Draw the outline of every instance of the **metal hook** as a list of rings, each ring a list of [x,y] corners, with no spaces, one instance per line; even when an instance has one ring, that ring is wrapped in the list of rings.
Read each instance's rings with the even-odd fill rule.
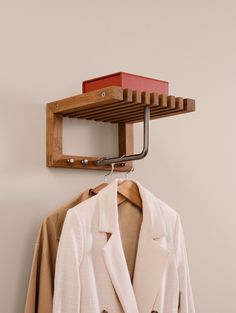
[[[130,169],[131,170],[126,172],[126,176],[125,177],[127,181],[128,179],[129,172],[130,173],[134,171],[134,167],[133,167]],[[125,154],[120,157],[122,158],[126,156],[127,155]]]
[[[109,176],[113,174],[114,170],[114,163],[111,163],[111,171],[108,173],[104,175],[104,183],[107,183],[107,176]]]
[[[127,181],[129,177],[128,176],[130,173],[134,171],[134,167],[132,167],[130,171],[126,172],[126,179]]]
[[[122,159],[123,158],[128,154],[123,154],[120,158]],[[126,165],[125,161],[124,163],[121,163],[121,166],[126,166]]]

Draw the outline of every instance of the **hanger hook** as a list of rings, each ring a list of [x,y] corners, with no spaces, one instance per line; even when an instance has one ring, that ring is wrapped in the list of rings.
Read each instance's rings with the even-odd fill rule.
[[[134,171],[134,167],[132,167],[129,172],[128,170],[126,173],[126,179],[127,181],[129,177],[128,176],[130,173]]]
[[[128,176],[130,172],[131,173],[133,170],[134,172],[134,167],[132,167],[131,170],[126,172],[126,180],[128,180]],[[127,155],[125,154],[120,157],[122,158]]]
[[[107,183],[107,176],[109,176],[113,174],[114,170],[114,163],[111,163],[111,171],[108,173],[104,175],[104,183]]]

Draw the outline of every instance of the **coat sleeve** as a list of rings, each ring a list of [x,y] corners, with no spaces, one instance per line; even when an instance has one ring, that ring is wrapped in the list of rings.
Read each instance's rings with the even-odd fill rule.
[[[54,275],[51,264],[53,259],[56,259],[52,250],[50,255],[48,255],[49,250],[47,246],[49,241],[48,230],[46,220],[42,225],[38,234],[35,246],[30,276],[26,300],[24,313],[39,313],[52,312],[53,290],[53,283]]]
[[[178,313],[195,313],[194,303],[191,285],[190,279],[188,262],[186,248],[185,243],[184,234],[180,218],[178,215],[177,218],[175,232],[175,250],[177,267],[178,271],[179,281],[179,308]]]
[[[73,210],[69,210],[66,217],[62,231],[60,240],[59,244],[55,270],[54,291],[53,304],[53,313],[80,313],[80,265],[82,256],[83,246],[82,229],[81,224],[77,215]]]

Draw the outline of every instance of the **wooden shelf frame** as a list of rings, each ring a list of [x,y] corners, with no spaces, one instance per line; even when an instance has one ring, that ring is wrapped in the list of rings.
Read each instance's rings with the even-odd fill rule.
[[[112,86],[48,103],[47,106],[47,166],[52,167],[77,168],[84,169],[109,170],[110,165],[101,166],[94,163],[94,161],[100,159],[101,155],[92,157],[86,156],[78,156],[64,155],[62,145],[63,133],[63,117],[75,118],[114,123],[118,123],[119,156],[133,154],[133,123],[142,122],[144,117],[144,106],[150,106],[150,118],[151,120],[195,111],[195,100],[191,99],[184,99],[181,97],[168,96],[155,93],[136,91],[138,90],[125,89],[116,86]],[[133,166],[132,161],[122,164],[115,164],[114,170],[123,172],[131,170]],[[82,164],[82,160],[88,160],[87,164]]]

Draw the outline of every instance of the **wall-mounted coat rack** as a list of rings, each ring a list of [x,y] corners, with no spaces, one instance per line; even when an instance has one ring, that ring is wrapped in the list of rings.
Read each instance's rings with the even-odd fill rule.
[[[151,120],[195,111],[195,100],[159,94],[152,92],[133,90],[116,86],[111,86],[52,102],[47,104],[47,166],[52,167],[77,168],[86,169],[107,170],[113,162],[115,171],[129,171],[132,167],[132,161],[145,157],[148,151],[149,127],[149,120]],[[91,157],[87,156],[64,155],[62,144],[62,128],[63,117],[67,117],[114,123],[118,123],[119,157],[109,158],[98,156]],[[141,153],[133,154],[133,123],[144,121],[143,149]]]

